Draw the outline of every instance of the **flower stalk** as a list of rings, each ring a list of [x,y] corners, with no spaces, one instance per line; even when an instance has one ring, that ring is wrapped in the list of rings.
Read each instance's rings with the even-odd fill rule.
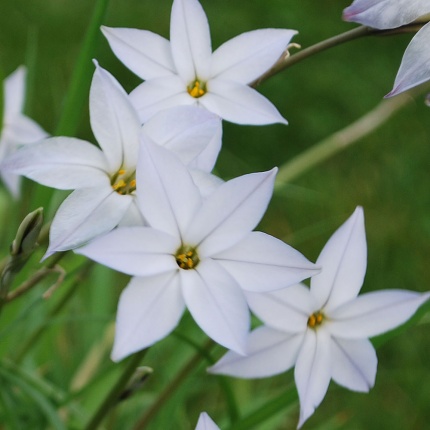
[[[135,373],[141,361],[149,349],[145,349],[134,354],[129,360],[123,370],[123,371],[115,384],[107,394],[105,398],[93,416],[89,421],[84,430],[95,430],[98,426],[106,417],[120,397],[130,380],[130,379]]]

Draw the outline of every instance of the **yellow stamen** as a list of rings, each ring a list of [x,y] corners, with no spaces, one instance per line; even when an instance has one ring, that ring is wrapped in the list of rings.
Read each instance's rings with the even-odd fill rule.
[[[112,176],[111,182],[113,190],[117,192],[118,194],[123,195],[132,194],[136,190],[136,186],[135,171],[132,172],[127,175],[127,171],[124,169],[119,169],[117,173]]]
[[[320,311],[316,312],[315,312],[309,316],[307,323],[308,327],[313,329],[322,324],[324,317],[323,313]]]
[[[181,246],[181,247],[176,254],[175,258],[178,266],[182,269],[187,270],[194,269],[200,261],[195,249],[188,246]]]
[[[127,184],[126,183],[123,179],[120,179],[119,181],[112,185],[112,187],[116,192],[119,189],[126,187]]]
[[[197,80],[196,80],[188,86],[187,90],[190,95],[194,98],[198,98],[202,96],[206,93],[205,86],[205,85],[200,82]]]

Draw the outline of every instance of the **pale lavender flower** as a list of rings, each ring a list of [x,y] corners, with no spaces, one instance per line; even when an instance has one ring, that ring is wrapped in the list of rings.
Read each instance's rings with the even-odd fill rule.
[[[410,23],[422,17],[427,19],[430,12],[430,2],[427,0],[355,0],[351,5],[344,10],[343,17],[346,21],[351,21],[360,23],[367,26],[379,29],[393,29]],[[407,47],[405,52],[391,92],[386,97],[393,96],[398,94],[429,80],[430,78],[430,24],[425,24],[418,32]]]
[[[245,378],[266,377],[281,373],[296,365],[294,374],[300,401],[300,414],[299,427],[310,417],[323,399],[331,379],[350,390],[368,392],[374,385],[377,366],[377,356],[369,338],[393,329],[408,320],[430,296],[430,292],[422,294],[404,290],[387,290],[371,292],[357,297],[365,275],[367,255],[363,211],[358,207],[353,215],[334,233],[322,251],[316,263],[322,267],[321,273],[311,278],[311,287],[300,284],[284,289],[263,294],[247,293],[248,302],[252,310],[265,324],[252,332],[249,337],[246,357],[230,351],[211,368],[210,372]]]
[[[195,430],[220,430],[219,428],[206,412],[202,412],[199,417],[199,419],[196,427]]]
[[[12,154],[23,145],[32,144],[46,137],[47,133],[34,121],[22,113],[24,108],[25,92],[26,68],[21,66],[10,75],[3,81],[4,99],[2,126],[0,137],[0,161]],[[20,185],[20,175],[8,172],[0,168],[0,175],[4,183],[14,197],[19,197]]]
[[[129,227],[119,228],[95,240],[76,251],[107,266],[134,276],[121,295],[118,308],[115,340],[112,356],[113,360],[119,360],[130,354],[153,344],[164,337],[176,327],[186,306],[197,323],[207,335],[222,345],[242,353],[249,328],[249,311],[243,291],[267,291],[291,285],[318,272],[317,268],[300,253],[279,240],[264,233],[251,231],[261,219],[271,197],[276,170],[245,175],[223,183],[203,199],[187,168],[172,152],[150,142],[141,146],[137,174],[137,201],[143,216],[150,227]]]
[[[136,170],[139,145],[144,134],[146,140],[162,145],[177,153],[183,162],[208,172],[212,169],[221,146],[221,121],[217,116],[196,107],[178,107],[161,112],[142,127],[137,115],[126,93],[112,75],[97,65],[90,91],[90,115],[92,130],[101,148],[85,141],[69,137],[54,137],[22,149],[4,161],[3,169],[26,176],[44,185],[59,189],[74,189],[59,208],[53,220],[50,232],[50,242],[45,258],[57,251],[63,251],[75,248],[123,223],[134,223],[140,216],[135,204]]]
[[[226,120],[241,124],[254,124],[287,123],[272,103],[247,85],[265,72],[276,62],[286,49],[291,39],[297,32],[293,30],[275,29],[262,29],[244,33],[225,43],[212,53],[209,25],[205,14],[198,0],[174,0],[171,14],[170,41],[152,32],[135,29],[102,27],[103,32],[116,56],[131,70],[145,81],[132,92],[130,96],[140,115],[141,120],[145,121],[159,110],[181,104],[198,104],[213,112]]]

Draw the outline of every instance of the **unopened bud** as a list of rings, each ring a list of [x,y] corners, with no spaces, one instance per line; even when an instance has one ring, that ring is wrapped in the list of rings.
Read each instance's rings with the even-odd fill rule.
[[[38,208],[26,216],[19,227],[15,238],[12,243],[10,252],[13,258],[21,256],[25,257],[31,255],[37,244],[37,240],[41,230],[43,222],[43,208]]]
[[[142,387],[148,377],[153,373],[153,369],[147,366],[142,366],[137,368],[123,392],[119,395],[118,402],[122,401],[130,397]]]

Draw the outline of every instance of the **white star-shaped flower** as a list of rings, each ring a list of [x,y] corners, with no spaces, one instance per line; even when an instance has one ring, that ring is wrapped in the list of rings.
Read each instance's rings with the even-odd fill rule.
[[[321,273],[311,278],[311,289],[301,284],[281,290],[263,294],[247,293],[248,302],[252,310],[265,324],[252,332],[249,337],[246,357],[230,351],[210,369],[211,372],[246,378],[271,376],[286,371],[295,365],[295,378],[300,401],[300,416],[299,427],[310,417],[323,399],[331,379],[350,390],[366,392],[374,385],[377,363],[375,350],[368,338],[388,331],[403,323],[413,315],[419,306],[430,298],[430,293],[422,294],[404,290],[388,290],[371,292],[357,297],[365,275],[367,257],[363,211],[358,207],[353,215],[335,232],[322,251],[316,263],[322,267]]]
[[[135,29],[102,27],[103,32],[116,56],[131,70],[145,81],[130,94],[131,98],[139,113],[141,120],[145,121],[159,110],[178,105],[198,104],[213,112],[226,120],[241,124],[267,124],[286,121],[268,100],[247,85],[268,70],[279,58],[286,49],[291,39],[297,32],[293,30],[275,29],[263,29],[244,33],[225,43],[212,53],[209,25],[205,14],[198,0],[174,0],[171,13],[170,42],[161,36],[148,31]]]
[[[426,15],[430,14],[430,2],[427,0],[356,0],[343,11],[343,18],[347,21],[357,22],[367,26],[379,29],[390,29],[399,27],[410,23]],[[430,76],[430,24],[425,24],[418,32],[407,47],[405,52],[391,92],[387,96],[394,96],[409,89],[429,80]]]
[[[186,167],[172,152],[149,142],[141,146],[137,174],[137,202],[144,218],[150,227],[122,227],[98,238],[76,251],[107,266],[134,276],[121,295],[118,308],[115,341],[112,356],[113,360],[119,360],[132,353],[151,345],[164,337],[174,329],[182,315],[186,306],[199,326],[215,341],[240,353],[244,353],[244,344],[249,328],[249,311],[243,291],[267,291],[291,285],[318,272],[317,268],[300,253],[274,237],[260,232],[251,232],[264,214],[272,193],[276,171],[250,174],[223,183],[203,199]]]
[[[50,231],[50,244],[44,258],[58,251],[65,251],[84,244],[98,235],[111,230],[121,222],[136,222],[136,215],[141,218],[135,205],[136,169],[139,145],[143,134],[146,140],[153,141],[177,153],[183,162],[208,172],[213,168],[221,145],[221,120],[215,115],[195,107],[178,107],[161,112],[142,127],[137,115],[126,93],[112,75],[97,65],[91,86],[90,97],[90,116],[92,129],[101,149],[88,142],[70,137],[54,137],[20,150],[4,161],[2,169],[26,176],[44,185],[59,189],[75,189],[60,206],[53,220]]]
[[[25,66],[21,66],[5,79],[3,83],[4,98],[3,115],[3,120],[0,137],[0,160],[2,160],[14,152],[23,145],[34,143],[46,137],[47,133],[34,121],[21,113],[24,107],[26,70]],[[0,169],[0,175],[4,183],[14,197],[19,197],[20,176],[16,174],[11,174]]]
[[[199,417],[195,430],[220,430],[219,428],[206,412],[202,412]]]

